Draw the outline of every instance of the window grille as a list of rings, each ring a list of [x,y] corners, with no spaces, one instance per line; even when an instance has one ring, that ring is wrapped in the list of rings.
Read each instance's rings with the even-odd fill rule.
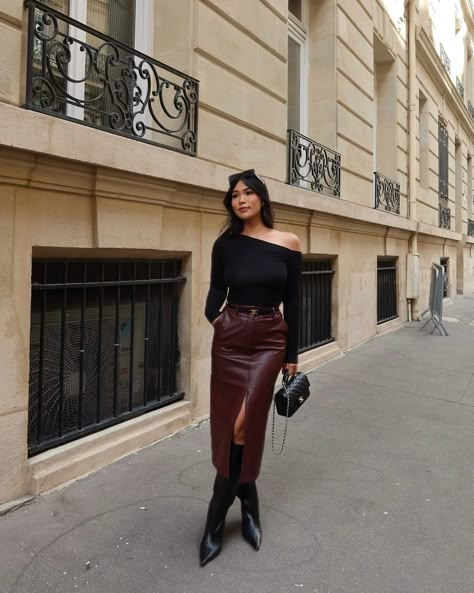
[[[317,260],[303,260],[303,267],[301,293],[301,314],[299,344],[299,353],[303,352],[328,343],[334,341],[331,331],[332,320],[331,316],[332,310],[332,280],[334,272],[330,258]]]
[[[180,285],[184,282],[177,259],[163,260],[34,260],[32,266],[29,413],[28,448],[32,455],[181,399],[184,394],[178,391],[176,374],[179,361],[177,322]]]
[[[390,257],[377,257],[377,325],[393,319],[398,316],[397,309],[397,265],[396,258]]]

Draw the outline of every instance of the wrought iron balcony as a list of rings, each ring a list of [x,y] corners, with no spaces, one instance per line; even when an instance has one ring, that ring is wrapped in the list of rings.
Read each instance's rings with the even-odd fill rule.
[[[341,158],[340,154],[293,130],[289,130],[288,181],[290,185],[299,186],[317,192],[327,194],[334,197],[340,197],[340,178]]]
[[[464,87],[458,77],[456,77],[456,87],[459,94],[462,99],[464,100]]]
[[[467,230],[467,235],[469,236],[473,236],[474,238],[474,220],[470,219],[468,219]]]
[[[443,65],[448,74],[450,74],[450,60],[441,43],[440,46],[440,58]]]
[[[471,118],[473,118],[474,120],[474,108],[469,99],[468,101],[468,110],[470,114]]]
[[[160,146],[194,155],[196,154],[199,86],[198,81],[83,24],[34,0],[25,0],[29,15],[28,33],[27,84],[27,108]]]
[[[377,172],[374,173],[375,193],[375,208],[394,214],[400,214],[400,184],[389,178]]]
[[[439,205],[439,224],[440,228],[449,229],[450,229],[451,223],[451,213],[450,208]]]

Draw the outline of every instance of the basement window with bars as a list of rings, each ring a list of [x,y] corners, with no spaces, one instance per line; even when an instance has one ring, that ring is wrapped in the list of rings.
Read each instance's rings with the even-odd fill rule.
[[[385,257],[379,256],[377,259],[377,325],[392,320],[398,316],[397,307],[397,258],[393,257]]]
[[[303,261],[303,266],[301,292],[301,313],[299,339],[299,353],[303,352],[334,341],[331,331],[332,319],[332,280],[334,273],[331,259],[309,259]]]
[[[177,324],[180,286],[185,280],[180,274],[180,261],[175,259],[149,260],[81,260],[37,259],[32,262],[32,280],[28,445],[29,454],[33,455],[181,399],[185,396],[177,390],[177,371],[179,352]]]

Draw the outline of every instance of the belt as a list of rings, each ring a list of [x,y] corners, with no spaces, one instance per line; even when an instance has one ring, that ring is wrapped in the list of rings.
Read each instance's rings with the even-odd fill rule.
[[[228,306],[233,310],[239,313],[243,313],[254,316],[259,315],[264,315],[274,313],[279,310],[277,306],[263,307],[255,306],[237,305],[228,303]]]

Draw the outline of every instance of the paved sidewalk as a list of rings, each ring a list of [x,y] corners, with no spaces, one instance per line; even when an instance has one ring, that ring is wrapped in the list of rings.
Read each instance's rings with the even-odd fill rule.
[[[210,460],[208,422],[121,460],[61,490],[36,498],[30,504],[0,518],[0,593],[290,593],[474,593],[474,295],[461,297],[444,309],[449,338],[418,331],[420,324],[412,323],[391,334],[371,340],[312,372],[312,397],[290,422],[287,447],[280,457],[273,456],[268,439],[260,486],[264,540],[258,554],[241,538],[237,504],[230,511],[222,555],[203,569],[199,568],[197,550],[214,476]]]

